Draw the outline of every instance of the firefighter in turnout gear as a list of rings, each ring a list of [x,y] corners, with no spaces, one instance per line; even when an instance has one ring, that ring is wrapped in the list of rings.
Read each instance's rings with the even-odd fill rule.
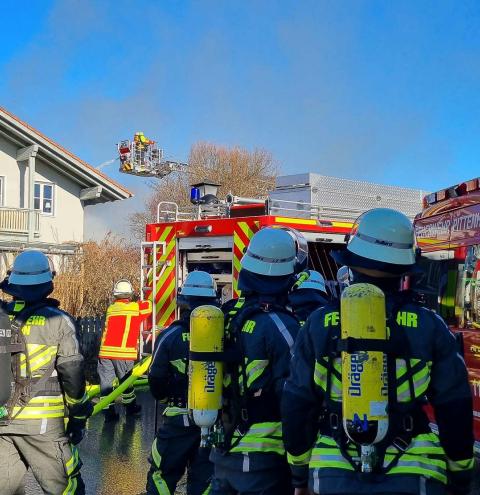
[[[8,408],[9,416],[0,420],[0,492],[4,495],[24,494],[23,479],[29,467],[45,494],[85,494],[84,485],[80,475],[81,462],[75,445],[82,440],[87,418],[91,415],[93,408],[85,391],[84,365],[75,333],[75,326],[71,316],[59,309],[59,301],[47,297],[53,290],[53,273],[48,259],[41,251],[27,250],[18,255],[8,276],[0,285],[1,290],[13,297],[13,302],[3,305],[11,318],[12,331],[18,332],[25,345],[24,351],[12,355],[12,372],[16,385]],[[68,411],[68,422],[65,429],[65,411]]]
[[[319,272],[312,270],[308,270],[299,274],[295,283],[288,297],[289,304],[302,326],[312,312],[328,303],[329,299],[324,278]]]
[[[211,459],[216,467],[211,487],[211,495],[259,494],[270,495],[284,495],[293,493],[282,437],[280,417],[280,400],[285,380],[288,374],[292,349],[299,327],[298,321],[286,307],[288,291],[293,285],[299,262],[297,246],[290,232],[274,228],[264,228],[254,235],[242,260],[238,284],[242,296],[234,305],[226,303],[225,350],[237,358],[231,363],[226,362],[224,385],[224,407],[222,413],[224,440],[212,449]],[[302,269],[305,260],[301,259]]]
[[[211,275],[202,271],[194,271],[188,274],[182,287],[178,290],[177,303],[181,313],[180,319],[174,322],[160,334],[156,343],[153,359],[149,374],[149,383],[152,394],[160,403],[163,411],[161,423],[152,446],[150,462],[151,466],[147,481],[147,494],[152,495],[173,495],[179,480],[187,469],[187,495],[201,495],[209,493],[209,486],[214,467],[209,460],[209,449],[200,448],[200,428],[195,425],[188,414],[187,404],[188,382],[188,367],[190,320],[191,313],[195,308],[205,305],[217,305],[216,285]]]
[[[134,292],[129,280],[120,280],[115,285],[113,293],[114,303],[109,306],[106,313],[106,321],[99,353],[98,372],[100,379],[101,396],[108,396],[112,391],[116,380],[120,381],[130,373],[138,356],[138,347],[142,322],[152,314],[152,306],[150,301],[133,301]],[[126,389],[122,394],[122,401],[127,415],[135,415],[141,413],[141,406],[137,404],[134,387],[133,386]],[[119,420],[119,413],[115,410],[115,406],[113,402],[103,411],[106,422]]]
[[[354,294],[361,285],[382,298],[382,312],[386,311],[386,339],[346,338],[342,326],[351,320],[350,315],[340,313],[340,303],[332,303],[312,314],[300,332],[292,359],[290,376],[285,385],[282,403],[283,433],[298,494],[309,493],[307,487],[316,494],[416,494],[421,495],[468,494],[473,468],[472,400],[464,361],[458,352],[455,339],[444,322],[438,315],[416,303],[414,297],[400,290],[402,275],[415,270],[416,255],[414,234],[410,219],[397,211],[381,208],[367,211],[357,219],[350,234],[346,250],[333,253],[336,261],[351,268],[353,280],[342,296],[342,312],[348,308],[344,297]],[[343,427],[342,406],[353,396],[366,399],[370,392],[363,378],[370,356],[379,350],[385,357],[375,382],[385,386],[384,402],[370,403],[369,416],[386,414],[388,427],[379,442],[352,440],[350,431],[346,434]],[[353,425],[358,435],[368,432],[373,423],[365,416],[357,416]],[[427,400],[433,408],[439,431],[438,435],[432,432],[423,407]],[[373,454],[369,457],[370,466],[359,459],[367,451]],[[349,373],[342,372],[345,356],[350,360]]]
[[[134,136],[135,150],[135,161],[140,165],[145,166],[145,159],[147,152],[148,147],[154,142],[145,136],[143,132],[136,132]]]

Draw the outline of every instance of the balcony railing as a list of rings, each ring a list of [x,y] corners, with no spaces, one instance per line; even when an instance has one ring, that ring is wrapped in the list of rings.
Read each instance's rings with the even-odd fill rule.
[[[0,233],[28,235],[29,225],[29,214],[30,210],[26,209],[0,207]],[[32,214],[34,215],[34,235],[38,236],[40,224],[40,215],[38,211],[34,211]]]

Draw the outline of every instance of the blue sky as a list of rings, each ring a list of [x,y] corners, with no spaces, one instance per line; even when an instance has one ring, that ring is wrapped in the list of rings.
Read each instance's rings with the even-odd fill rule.
[[[100,1],[0,0],[2,19],[0,61],[0,103],[95,166],[115,156],[115,143],[139,129],[159,141],[169,157],[186,160],[191,144],[198,140],[270,150],[285,173],[308,171],[434,190],[479,175],[480,133],[480,3],[476,1],[293,1],[233,1]],[[87,232],[109,229],[125,233],[125,216],[139,207],[148,190],[143,180],[118,174],[114,165],[103,170],[136,192],[136,200],[88,209]]]

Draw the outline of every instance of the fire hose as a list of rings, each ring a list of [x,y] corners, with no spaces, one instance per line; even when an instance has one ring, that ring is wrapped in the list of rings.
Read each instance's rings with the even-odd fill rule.
[[[93,415],[97,414],[114,401],[126,390],[130,387],[139,384],[139,382],[143,384],[147,383],[147,380],[139,378],[148,371],[153,356],[148,356],[134,366],[131,372],[126,375],[118,384],[110,394],[102,398],[94,407]],[[93,385],[86,390],[90,398],[100,393],[100,389],[99,385]]]
[[[99,395],[100,393],[100,385],[98,384],[89,384],[91,385],[87,385],[86,390],[89,399],[91,399]],[[134,383],[134,387],[143,387],[148,385],[148,380],[147,378],[143,378],[139,377]],[[117,386],[118,388],[119,383],[118,379],[114,379],[113,386],[114,390]]]

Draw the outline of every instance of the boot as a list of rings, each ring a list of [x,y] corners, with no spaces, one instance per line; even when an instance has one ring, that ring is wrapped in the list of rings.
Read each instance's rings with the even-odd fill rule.
[[[102,411],[104,415],[105,421],[105,423],[114,422],[119,420],[119,415],[114,406],[112,405],[111,405]]]
[[[141,405],[136,403],[136,401],[134,401],[124,406],[125,407],[125,411],[127,416],[136,416],[140,414],[142,409]]]

